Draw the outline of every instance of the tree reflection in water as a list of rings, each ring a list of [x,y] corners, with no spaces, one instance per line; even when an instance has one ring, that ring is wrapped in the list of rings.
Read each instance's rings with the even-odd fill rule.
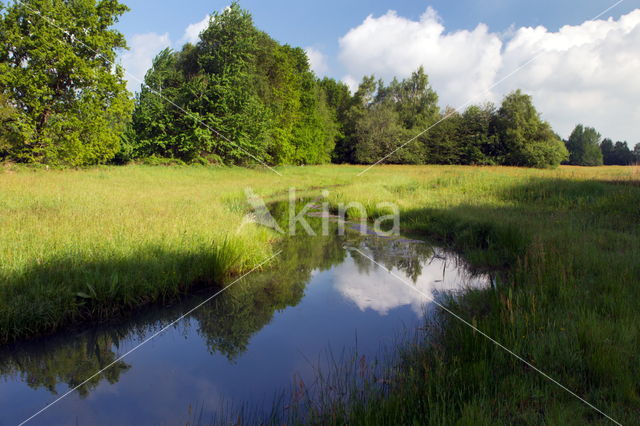
[[[348,229],[346,235],[340,237],[336,231],[326,236],[299,235],[286,238],[280,244],[283,253],[278,257],[277,264],[264,271],[252,274],[191,314],[176,326],[185,328],[196,327],[197,333],[203,338],[212,354],[220,353],[232,361],[246,350],[251,337],[271,321],[275,312],[297,305],[305,295],[305,288],[313,273],[331,268],[344,262],[350,249],[354,247],[365,250],[378,262],[387,268],[402,271],[415,282],[422,272],[423,263],[434,257],[434,251],[427,243],[399,238],[382,238]],[[19,344],[6,345],[0,349],[0,375],[9,380],[20,380],[35,389],[44,388],[55,394],[57,385],[64,384],[72,388],[113,362],[124,351],[119,348],[131,347],[167,325],[209,296],[214,290],[189,297],[177,304],[150,308],[130,319],[114,324],[95,326],[81,332],[70,331],[46,338]],[[85,398],[103,379],[112,384],[118,382],[122,373],[132,367],[123,359],[78,389],[80,395]],[[377,266],[361,256],[351,255],[360,272],[367,273]],[[321,218],[310,218],[309,221],[316,230],[321,230]]]

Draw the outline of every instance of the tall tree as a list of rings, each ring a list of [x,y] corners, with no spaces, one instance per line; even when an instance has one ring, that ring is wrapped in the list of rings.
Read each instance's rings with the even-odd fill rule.
[[[71,166],[102,163],[111,159],[119,149],[120,137],[128,122],[132,106],[120,66],[114,65],[117,51],[126,48],[125,36],[111,28],[128,8],[116,0],[92,0],[76,1],[54,0],[22,0],[0,9],[0,90],[17,112],[6,128],[13,136],[5,152],[8,157],[17,161],[38,162]]]
[[[557,166],[567,157],[567,150],[562,142],[553,131],[548,123],[542,120],[539,114],[533,105],[531,97],[518,90],[507,95],[503,101],[496,118],[496,130],[499,141],[499,145],[496,150],[496,156],[499,163],[507,165],[518,166],[538,167]]]
[[[484,165],[495,164],[495,152],[497,148],[497,138],[494,132],[494,124],[496,117],[496,107],[491,103],[487,103],[481,106],[477,106],[473,105],[467,108],[462,115],[459,134],[461,148],[460,159],[460,163],[474,165]]]
[[[352,104],[352,97],[349,88],[345,83],[337,81],[331,78],[326,77],[321,80],[318,83],[324,93],[327,105],[335,116],[338,127],[338,133],[334,150],[332,153],[332,161],[336,163],[345,163],[353,161],[353,151],[350,146],[348,137],[349,129],[348,111]]]
[[[461,144],[461,135],[463,118],[459,113],[449,106],[442,114],[440,123],[432,128],[420,138],[425,142],[425,155],[423,161],[426,164],[459,164],[461,161],[461,155],[463,151]]]
[[[569,154],[569,164],[584,166],[598,166],[603,164],[603,155],[600,146],[601,135],[593,128],[584,126],[580,124],[575,127],[566,144]]]
[[[429,84],[429,79],[421,65],[410,77],[400,82],[394,79],[388,87],[381,85],[378,95],[380,99],[391,98],[395,104],[401,123],[406,129],[413,130],[422,131],[435,122],[439,118],[438,97],[436,93]]]
[[[348,144],[352,144],[355,162],[364,163],[375,162],[384,158],[384,163],[417,164],[424,162],[426,147],[432,141],[427,137],[418,137],[427,127],[438,119],[437,95],[430,85],[422,66],[407,79],[400,81],[394,79],[388,86],[382,81],[375,82],[374,76],[365,77],[354,95],[347,117],[352,123],[346,130]]]
[[[13,121],[17,115],[17,111],[5,96],[0,93],[0,159],[4,159],[10,154],[11,148],[15,141],[11,140],[16,136],[12,128]]]
[[[312,164],[330,161],[336,138],[339,133],[336,114],[327,104],[326,96],[309,67],[308,59],[303,49],[280,44],[254,26],[251,15],[235,2],[221,13],[215,13],[195,46],[186,44],[180,52],[163,51],[156,59],[145,80],[150,89],[144,88],[139,96],[134,114],[134,128],[139,156],[153,155],[177,158],[189,162],[218,162],[242,164],[258,161],[276,164]],[[158,93],[162,94],[164,99],[158,99]]]
[[[611,139],[605,138],[600,145],[600,149],[602,154],[603,160],[603,165],[610,165],[615,164],[614,162],[613,153],[614,149],[614,145]]]
[[[614,145],[612,153],[612,164],[621,165],[629,165],[635,163],[635,158],[634,153],[630,150],[626,141],[617,141]]]
[[[407,135],[407,131],[401,126],[398,114],[393,105],[390,103],[383,102],[374,104],[360,117],[356,123],[355,129],[357,141],[354,154],[355,162],[362,164],[369,164],[374,163],[396,150],[405,139]],[[385,159],[385,162],[392,163],[404,163],[408,162],[401,149]]]
[[[374,101],[376,90],[376,83],[375,78],[372,74],[371,76],[365,76],[350,101],[349,107],[345,112],[345,119],[343,129],[344,136],[339,146],[338,157],[338,162],[355,163],[362,162],[364,157],[362,148],[358,151],[357,146],[359,142],[358,127],[358,122],[366,116],[368,109],[372,107]]]

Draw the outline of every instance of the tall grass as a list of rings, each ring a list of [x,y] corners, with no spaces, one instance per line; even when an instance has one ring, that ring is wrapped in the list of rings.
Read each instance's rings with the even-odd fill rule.
[[[423,233],[456,247],[475,265],[502,271],[500,283],[496,288],[470,294],[449,304],[451,309],[615,419],[625,424],[640,424],[640,212],[640,182],[637,169],[618,167],[586,168],[564,167],[554,171],[496,168],[442,167],[383,167],[372,171],[355,185],[343,188],[334,195],[333,201],[359,200],[369,207],[384,199],[394,199],[401,206],[404,231]],[[392,392],[365,401],[347,401],[334,423],[365,424],[559,424],[610,423],[607,419],[460,322],[443,313],[445,325],[437,338],[401,350],[404,358],[399,364],[398,382]]]
[[[328,174],[292,172],[290,177],[282,178],[267,171],[232,168],[180,167],[108,167],[83,170],[37,170],[14,167],[0,168],[0,333],[0,343],[53,331],[73,322],[107,320],[132,311],[145,304],[172,299],[196,285],[221,285],[226,278],[237,275],[260,263],[271,254],[272,243],[279,236],[246,221],[244,216],[250,206],[244,201],[244,188],[249,187],[266,197],[286,196],[289,187],[294,185],[301,189],[336,183],[337,179]]]
[[[304,190],[331,187],[330,203],[361,201],[371,215],[384,214],[375,208],[379,201],[395,201],[401,209],[403,232],[419,232],[460,250],[476,267],[502,271],[498,286],[449,302],[452,310],[623,424],[635,424],[640,416],[640,209],[640,175],[634,167],[560,168],[556,171],[490,167],[432,166],[380,166],[357,178],[358,167],[329,166],[282,169],[283,178],[262,171],[195,167],[156,168],[139,166],[71,171],[6,170],[0,174],[0,340],[9,340],[49,331],[74,321],[110,318],[152,301],[171,298],[199,283],[211,286],[258,263],[268,255],[277,236],[244,222],[243,188],[247,186],[268,197],[285,197],[289,185]],[[401,349],[392,391],[376,394],[374,386],[366,399],[348,398],[329,409],[335,411],[319,418],[331,423],[370,424],[406,423],[419,424],[560,424],[607,423],[605,418],[463,324],[443,315],[445,325],[436,337]]]

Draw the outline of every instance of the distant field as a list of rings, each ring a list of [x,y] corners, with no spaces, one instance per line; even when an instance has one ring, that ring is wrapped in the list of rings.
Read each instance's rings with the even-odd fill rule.
[[[244,196],[245,186],[268,199],[285,199],[289,187],[317,192],[328,187],[331,203],[362,201],[375,216],[377,201],[394,201],[402,208],[402,229],[442,241],[462,252],[475,266],[503,271],[498,289],[470,294],[453,309],[504,344],[616,419],[629,424],[640,416],[640,173],[637,167],[561,168],[554,170],[450,166],[379,166],[358,177],[361,166],[325,166],[278,169],[283,177],[267,171],[232,168],[128,166],[72,170],[35,170],[6,165],[0,173],[0,341],[9,341],[52,331],[70,323],[113,318],[151,302],[171,299],[195,285],[215,285],[254,266],[270,255],[277,234],[242,221],[248,209]],[[408,350],[401,380],[383,401],[373,395],[367,404],[354,402],[345,412],[336,406],[336,417],[353,423],[408,422],[422,418],[440,424],[461,420],[483,425],[498,419],[507,423],[565,423],[602,422],[604,418],[460,323],[450,322],[434,345]]]

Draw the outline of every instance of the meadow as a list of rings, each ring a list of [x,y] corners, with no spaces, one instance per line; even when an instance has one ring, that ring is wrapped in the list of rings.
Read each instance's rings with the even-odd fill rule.
[[[6,168],[0,174],[0,285],[1,292],[0,343],[51,332],[74,322],[109,320],[152,302],[168,302],[196,286],[218,284],[253,268],[272,254],[272,243],[279,237],[270,231],[244,222],[250,206],[245,201],[244,188],[248,187],[267,198],[282,194],[286,199],[290,185],[302,189],[337,182],[330,174],[296,172],[282,178],[269,171],[254,171],[240,168],[170,167],[137,166],[124,168],[108,167],[83,170],[42,170]]]
[[[640,415],[640,314],[638,310],[640,266],[640,172],[637,167],[561,167],[552,171],[499,167],[431,166],[378,166],[359,177],[360,166],[281,167],[282,178],[269,171],[236,168],[127,166],[69,170],[47,170],[5,166],[0,172],[0,342],[22,339],[91,321],[113,320],[153,303],[168,302],[197,287],[219,285],[261,263],[273,253],[273,243],[283,237],[246,221],[245,187],[270,200],[286,199],[289,186],[313,194],[327,188],[331,204],[362,201],[371,217],[385,213],[375,208],[379,201],[393,201],[400,207],[402,232],[431,238],[458,251],[477,268],[498,273],[494,289],[472,292],[448,305],[452,310],[616,420],[631,425]],[[542,423],[557,424],[608,423],[606,418],[460,322],[443,315],[444,326],[433,328],[437,338],[400,348],[393,381],[387,391],[337,402],[315,414],[324,422],[341,423],[514,424]]]

